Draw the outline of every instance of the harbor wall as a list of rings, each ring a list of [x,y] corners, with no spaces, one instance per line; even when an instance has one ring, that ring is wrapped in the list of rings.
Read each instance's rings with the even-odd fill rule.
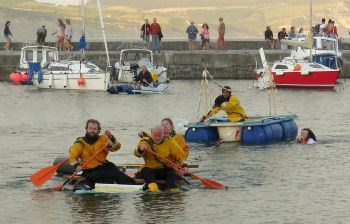
[[[161,53],[155,53],[154,58],[155,64],[162,65],[168,68],[169,79],[201,79],[202,71],[206,68],[216,79],[254,79],[253,71],[257,66],[261,66],[260,56],[258,50],[261,47],[266,48],[266,42],[262,41],[228,41],[229,51],[220,51],[214,50],[213,44],[210,51],[196,50],[192,53],[186,50],[187,45],[187,41],[168,41],[162,43],[162,48]],[[15,71],[19,63],[20,57],[20,49],[29,44],[19,43],[14,43],[12,52],[0,51],[0,81],[8,81],[10,72]],[[86,58],[90,61],[94,62],[103,69],[106,68],[107,57],[104,50],[104,46],[102,42],[94,42],[88,44],[88,49],[86,52]],[[119,60],[120,50],[131,48],[148,48],[147,45],[141,42],[108,42],[110,60],[112,65]],[[265,50],[266,58],[270,62],[280,59],[290,54],[290,50],[282,50],[275,49],[271,50]],[[350,45],[343,43],[339,46],[342,48],[348,48],[349,50],[342,50],[344,63],[344,73],[345,77],[350,77],[350,49]],[[60,58],[70,60],[80,60],[81,56],[80,51],[73,51],[71,52],[60,52]],[[53,43],[48,44],[53,45]]]

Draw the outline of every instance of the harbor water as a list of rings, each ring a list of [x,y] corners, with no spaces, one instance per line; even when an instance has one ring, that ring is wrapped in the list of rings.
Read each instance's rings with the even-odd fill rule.
[[[89,91],[39,90],[32,86],[13,85],[7,82],[0,82],[0,124],[0,192],[1,196],[0,211],[1,223],[156,223],[261,223],[265,224],[296,223],[350,223],[350,215],[348,211],[350,204],[350,151],[349,146],[350,126],[349,111],[350,87],[339,83],[335,91],[280,89],[276,98],[276,105],[278,114],[296,113],[297,117],[296,122],[300,129],[307,126],[314,131],[319,143],[315,145],[305,145],[289,142],[260,146],[247,146],[231,143],[224,143],[217,146],[198,144],[190,144],[190,152],[189,163],[199,164],[199,168],[191,170],[203,177],[216,180],[227,186],[226,190],[205,189],[199,181],[190,180],[191,185],[180,193],[163,193],[159,194],[141,193],[85,195],[74,194],[67,190],[53,193],[52,189],[63,182],[56,176],[39,188],[34,187],[29,179],[30,175],[42,168],[51,165],[56,156],[67,155],[69,147],[77,137],[84,135],[84,127],[87,119],[94,118],[101,122],[103,130],[110,129],[122,143],[121,151],[110,154],[109,159],[117,164],[134,163],[143,162],[132,154],[138,140],[137,133],[142,130],[147,132],[164,117],[171,117],[177,123],[196,120],[201,84],[200,80],[186,81],[172,81],[168,92],[161,95],[111,95],[105,92]],[[250,87],[253,81],[219,80],[222,84],[241,90],[233,93],[238,96],[248,116],[269,115],[269,99],[268,90],[261,91]],[[212,101],[222,90],[211,81],[209,90]],[[201,105],[205,106],[203,99]]]

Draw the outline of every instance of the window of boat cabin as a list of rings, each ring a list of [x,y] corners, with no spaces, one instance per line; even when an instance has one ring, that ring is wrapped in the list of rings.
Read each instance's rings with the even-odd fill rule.
[[[46,51],[46,62],[50,62],[55,61],[54,52],[55,51]]]
[[[25,53],[25,61],[30,62],[34,61],[33,60],[33,50],[26,50]]]
[[[276,65],[277,66],[273,69],[288,69],[288,66],[284,65],[281,65],[280,64]]]
[[[43,60],[43,52],[40,50],[38,50],[37,53],[37,60],[35,61],[40,62]]]

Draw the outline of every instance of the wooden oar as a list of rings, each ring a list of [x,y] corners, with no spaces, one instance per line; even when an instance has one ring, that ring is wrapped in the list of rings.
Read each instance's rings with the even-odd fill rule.
[[[75,171],[62,185],[58,186],[53,190],[55,191],[62,191],[65,185],[77,175],[80,171]],[[93,160],[96,156],[106,149],[107,146],[104,146],[86,161],[83,163],[82,168],[83,169],[87,166],[89,162]]]
[[[43,168],[35,173],[31,175],[30,179],[33,184],[38,187],[39,187],[47,181],[52,178],[52,177],[56,172],[58,168],[68,161],[68,159],[65,160],[55,165]]]
[[[222,184],[214,180],[208,179],[206,179],[195,174],[190,172],[186,172],[194,179],[196,179],[200,180],[203,185],[208,188],[219,189],[225,189],[225,186]],[[172,168],[176,170],[180,170],[184,171],[184,168],[170,160],[162,156],[155,152],[150,149],[146,148],[146,151],[157,157],[162,160],[168,163]]]

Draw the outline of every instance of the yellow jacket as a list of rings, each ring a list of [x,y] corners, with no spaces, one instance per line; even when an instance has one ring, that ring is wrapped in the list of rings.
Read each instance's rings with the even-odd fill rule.
[[[93,144],[91,145],[87,143],[86,143],[82,137],[78,138],[77,140],[70,149],[69,160],[71,164],[77,162],[80,157],[81,161],[81,164],[88,160],[97,152],[103,147],[108,139],[109,138],[105,135],[101,135],[97,141]],[[115,142],[113,146],[112,147],[102,151],[93,159],[89,162],[85,168],[86,169],[92,169],[100,165],[105,162],[109,151],[116,151],[120,149],[121,145],[119,142]]]
[[[239,99],[235,96],[230,96],[230,98],[228,102],[223,102],[220,106],[220,107],[217,106],[212,109],[211,110],[208,114],[208,117],[217,113],[221,110],[225,111],[230,121],[233,122],[247,119],[247,116],[244,110],[240,104]]]
[[[176,134],[173,136],[172,137],[179,145],[185,154],[186,158],[185,156],[185,161],[188,158],[189,154],[189,148],[186,142],[184,137],[183,136],[179,134]]]
[[[184,161],[186,157],[186,155],[178,144],[174,141],[170,139],[164,139],[164,141],[158,144],[154,143],[150,137],[144,137],[139,141],[138,146],[134,151],[135,156],[144,158],[145,165],[143,166],[153,169],[162,168],[166,167],[166,162],[164,162],[154,156],[146,151],[143,151],[141,154],[139,150],[138,150],[141,145],[145,144],[147,145],[147,149],[155,151],[155,152],[163,157],[164,157],[177,163],[182,163],[183,159]]]

